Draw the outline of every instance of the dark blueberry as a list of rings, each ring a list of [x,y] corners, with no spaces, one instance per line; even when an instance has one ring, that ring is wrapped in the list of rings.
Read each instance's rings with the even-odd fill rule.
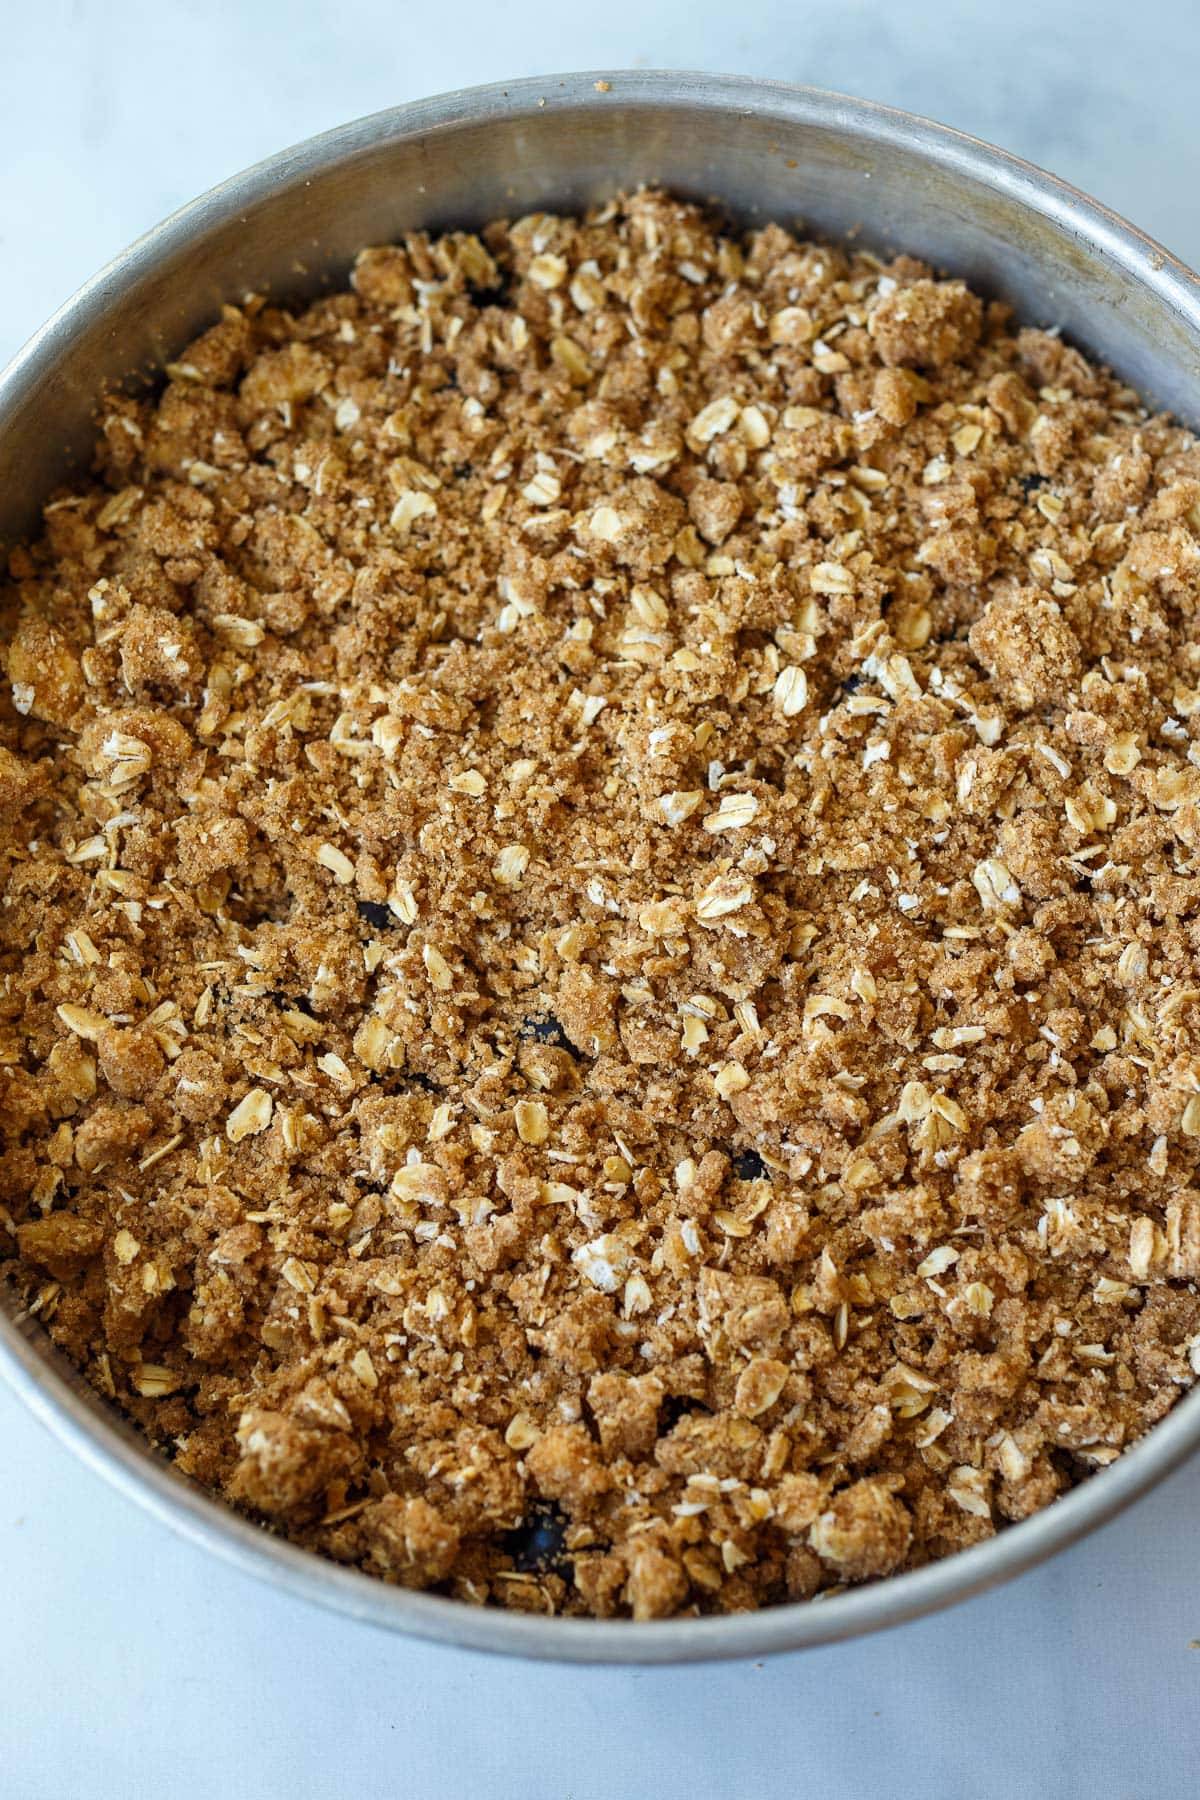
[[[358,915],[376,930],[383,930],[393,924],[393,917],[388,907],[383,904],[359,899],[356,907]]]
[[[567,1520],[557,1505],[551,1502],[536,1502],[530,1506],[521,1524],[503,1537],[503,1548],[511,1557],[516,1571],[528,1573],[546,1573],[569,1561],[565,1544]]]
[[[308,998],[304,994],[297,996],[288,994],[280,989],[269,989],[266,996],[275,1004],[282,1009],[293,1009],[301,1012],[310,1017],[315,1017],[312,1006]]]
[[[731,1161],[735,1178],[746,1182],[770,1179],[770,1173],[762,1159],[753,1149],[736,1153]]]
[[[1025,474],[1019,479],[1023,495],[1027,498],[1034,492],[1046,485],[1048,478],[1040,473]]]
[[[466,291],[473,304],[479,308],[503,306],[511,296],[512,288],[512,273],[505,269],[498,269],[496,282],[487,287],[467,281]]]
[[[574,1047],[568,1039],[560,1023],[551,1014],[525,1019],[519,1029],[519,1035],[525,1039],[550,1044],[572,1052]]]
[[[686,1395],[667,1396],[661,1405],[659,1418],[660,1433],[665,1434],[674,1428],[682,1418],[691,1414],[708,1414],[710,1410],[704,1403]]]
[[[844,678],[841,684],[842,692],[847,696],[855,694],[863,684],[863,677],[857,671],[853,671]]]

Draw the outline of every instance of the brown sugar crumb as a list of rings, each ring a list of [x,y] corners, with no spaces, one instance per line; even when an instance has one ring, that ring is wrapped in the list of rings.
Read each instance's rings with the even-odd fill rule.
[[[1200,718],[1200,449],[1100,368],[917,263],[801,242],[774,225],[738,241],[662,193],[638,193],[579,220],[546,216],[363,251],[350,288],[296,312],[251,299],[182,352],[160,397],[106,402],[93,480],[50,501],[41,540],[12,554],[1,604],[0,1254],[30,1311],[180,1468],[292,1540],[397,1584],[540,1613],[649,1617],[765,1606],[916,1566],[987,1537],[1114,1459],[1164,1414],[1200,1368]]]

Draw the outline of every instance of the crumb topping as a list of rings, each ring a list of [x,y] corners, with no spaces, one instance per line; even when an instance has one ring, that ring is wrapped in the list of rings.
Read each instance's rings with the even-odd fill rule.
[[[169,363],[160,396],[105,401],[94,478],[48,503],[40,541],[12,552],[0,605],[0,1258],[32,1314],[185,1473],[298,1542],[388,1581],[536,1612],[641,1618],[746,1609],[890,1574],[984,1539],[1113,1459],[1168,1410],[1200,1368],[1200,673],[1200,449],[1079,352],[918,263],[800,241],[777,226],[735,239],[693,208],[649,191],[575,219],[546,216],[363,251],[350,288],[293,313],[251,297]]]

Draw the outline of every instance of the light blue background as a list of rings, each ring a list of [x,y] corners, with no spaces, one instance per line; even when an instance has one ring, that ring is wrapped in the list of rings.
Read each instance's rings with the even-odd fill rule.
[[[0,1800],[88,1800],[412,1796],[414,1800],[808,1800],[1010,1800],[1168,1800],[1200,1792],[1200,1589],[1200,1465],[1181,1474],[1107,1530],[1039,1572],[953,1612],[862,1643],[760,1665],[630,1673],[517,1665],[394,1640],[285,1600],[173,1539],[75,1464],[0,1390]],[[572,68],[705,67],[812,81],[919,109],[1040,161],[1131,216],[1185,258],[1200,264],[1200,160],[1196,145],[1200,9],[1186,0],[1119,6],[1112,0],[811,0],[773,7],[760,0],[603,0],[589,13],[562,0],[461,0],[458,6],[347,0],[332,8],[272,0],[245,5],[48,3],[5,8],[0,119],[0,360],[100,263],[169,209],[259,156],[357,114],[458,84]]]

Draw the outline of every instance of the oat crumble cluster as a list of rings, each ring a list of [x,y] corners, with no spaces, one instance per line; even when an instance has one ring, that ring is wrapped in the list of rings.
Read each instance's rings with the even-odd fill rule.
[[[774,225],[740,241],[661,193],[638,193],[580,220],[546,217],[363,252],[348,290],[294,314],[251,297],[170,364],[161,398],[106,401],[94,481],[48,505],[42,541],[10,556],[3,615],[0,1258],[49,1333],[186,1473],[300,1544],[393,1582],[532,1611],[640,1618],[752,1608],[899,1571],[980,1541],[1110,1461],[1166,1412],[1200,1367],[1200,779],[1200,449],[1077,351],[917,264],[803,242]]]

